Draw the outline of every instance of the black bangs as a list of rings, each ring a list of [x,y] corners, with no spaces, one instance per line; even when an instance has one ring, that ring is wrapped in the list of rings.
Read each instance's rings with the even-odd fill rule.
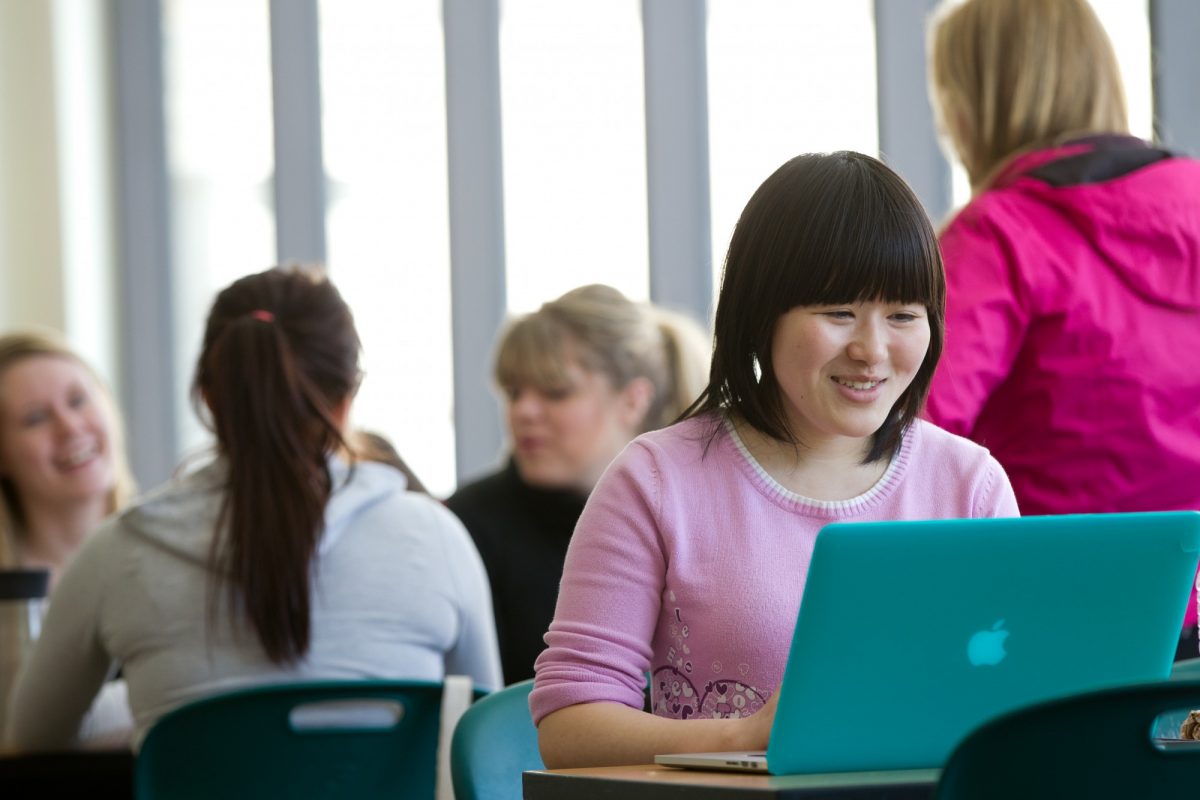
[[[873,300],[918,304],[937,309],[944,301],[942,269],[934,231],[915,197],[905,203],[897,202],[897,196],[911,195],[911,191],[893,172],[876,170],[876,164],[840,153],[821,166],[841,174],[825,183],[820,193],[809,194],[788,253],[789,268],[779,275],[779,313],[799,305],[821,305]]]

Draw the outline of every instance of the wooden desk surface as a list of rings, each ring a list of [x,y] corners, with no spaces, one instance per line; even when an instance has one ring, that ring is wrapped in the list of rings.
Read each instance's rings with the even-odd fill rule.
[[[693,800],[757,800],[802,798],[806,800],[833,798],[840,800],[925,800],[933,796],[938,770],[922,770],[777,776],[681,769],[651,765],[532,771],[523,773],[524,800],[597,800],[604,798],[627,800],[674,798]]]

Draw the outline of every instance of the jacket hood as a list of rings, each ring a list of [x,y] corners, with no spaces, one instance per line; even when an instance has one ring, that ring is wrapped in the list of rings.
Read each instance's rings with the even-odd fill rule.
[[[223,500],[228,471],[226,461],[218,459],[162,487],[119,516],[119,524],[124,530],[201,567],[207,565],[215,528]],[[395,493],[404,491],[407,485],[403,474],[389,466],[371,462],[359,462],[351,466],[338,458],[330,458],[329,468],[334,488],[325,509],[325,527],[318,549],[322,555],[334,547],[353,519],[367,509]],[[286,502],[286,498],[264,498],[264,502]]]
[[[1015,160],[997,181],[996,189],[1008,185],[1028,197],[1034,197],[1055,214],[1065,217],[1130,290],[1154,305],[1191,311],[1200,303],[1200,162],[1178,157],[1131,137],[1095,137],[1048,151],[1039,151]]]

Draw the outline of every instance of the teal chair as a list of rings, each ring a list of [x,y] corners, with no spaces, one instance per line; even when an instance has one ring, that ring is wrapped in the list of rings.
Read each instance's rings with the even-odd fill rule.
[[[441,683],[372,680],[284,684],[250,688],[199,700],[164,715],[150,730],[139,753],[135,769],[135,794],[140,800],[210,798],[232,799],[277,797],[298,798],[434,798],[442,695]]]
[[[461,717],[453,736],[451,750],[451,771],[456,800],[522,800],[522,771],[544,768],[538,747],[537,731],[533,724],[527,701],[534,683],[531,679],[514,684],[487,696],[472,705]]]
[[[1151,738],[1152,727],[1158,715],[1183,708],[1200,709],[1200,680],[1174,680],[1088,693],[1026,707],[994,719],[969,734],[952,753],[938,783],[936,800],[969,800],[1062,798],[1172,800],[1200,795],[1200,743],[1176,742],[1174,747],[1159,748]]]

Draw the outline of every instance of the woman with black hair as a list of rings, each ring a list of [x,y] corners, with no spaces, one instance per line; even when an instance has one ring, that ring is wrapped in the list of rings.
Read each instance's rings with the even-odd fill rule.
[[[728,251],[715,320],[715,346],[708,387],[681,423],[634,439],[599,481],[571,539],[554,620],[539,660],[531,704],[544,760],[549,767],[650,763],[658,753],[765,749],[816,533],[828,522],[1016,516],[1017,505],[1005,473],[985,449],[917,418],[942,349],[945,282],[934,232],[917,198],[894,172],[868,155],[841,153],[799,156],[783,165],[759,187],[739,219]],[[651,673],[651,713],[642,712],[644,673]],[[846,620],[867,630],[876,620]]]
[[[440,680],[448,673],[465,674],[488,690],[500,686],[499,661],[486,578],[478,553],[454,516],[428,496],[406,491],[404,477],[390,466],[357,460],[345,437],[350,405],[359,381],[359,341],[348,306],[321,273],[282,267],[240,279],[219,294],[210,313],[194,382],[194,397],[216,433],[217,458],[166,486],[98,529],[61,579],[33,654],[17,685],[10,717],[10,741],[20,749],[58,749],[73,742],[93,695],[113,663],[120,664],[127,681],[137,743],[158,717],[183,703],[243,685],[296,680],[376,678]]]

